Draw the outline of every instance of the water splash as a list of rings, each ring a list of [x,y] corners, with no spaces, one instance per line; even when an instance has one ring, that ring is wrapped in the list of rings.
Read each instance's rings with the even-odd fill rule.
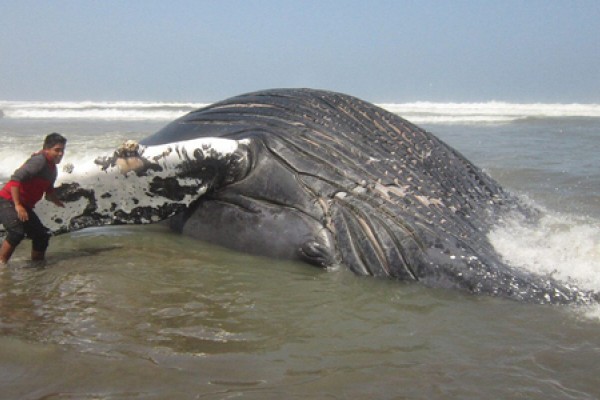
[[[489,236],[492,243],[506,261],[515,266],[521,267],[539,274],[551,274],[558,279],[566,281],[574,281],[585,288],[591,290],[600,291],[600,223],[585,217],[567,215],[546,211],[536,223],[530,223],[517,216],[512,216],[505,220],[491,231]]]

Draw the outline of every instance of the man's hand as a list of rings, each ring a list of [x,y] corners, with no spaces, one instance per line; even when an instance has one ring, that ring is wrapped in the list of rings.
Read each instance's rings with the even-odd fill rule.
[[[20,220],[23,222],[28,221],[29,217],[28,213],[24,206],[23,206],[20,204],[16,204],[15,207],[19,220]]]

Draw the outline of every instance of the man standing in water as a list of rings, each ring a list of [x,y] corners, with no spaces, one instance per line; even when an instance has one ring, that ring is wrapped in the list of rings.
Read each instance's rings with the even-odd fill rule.
[[[19,168],[15,172],[0,191],[0,222],[5,228],[7,235],[0,248],[0,264],[6,264],[21,241],[27,236],[32,240],[31,258],[35,261],[44,260],[49,241],[50,234],[33,210],[34,206],[46,194],[46,199],[61,207],[65,206],[56,196],[54,192],[54,185],[57,175],[57,166],[63,158],[67,139],[57,133],[51,133],[45,137],[42,150],[34,154]]]

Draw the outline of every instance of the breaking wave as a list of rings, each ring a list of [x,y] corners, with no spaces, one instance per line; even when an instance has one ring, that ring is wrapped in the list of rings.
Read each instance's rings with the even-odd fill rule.
[[[544,276],[551,276],[560,281],[574,284],[584,290],[600,293],[600,221],[594,218],[566,214],[544,209],[540,218],[537,222],[527,221],[518,215],[512,215],[497,225],[489,234],[489,239],[497,251],[509,265]],[[600,320],[600,305],[596,304],[577,310],[588,318]]]
[[[547,211],[540,220],[534,224],[517,217],[510,218],[499,225],[490,233],[490,239],[494,246],[509,264],[543,275],[551,275],[562,281],[572,281],[589,290],[600,292],[600,231],[597,221],[578,216],[565,215]]]
[[[529,118],[546,118],[577,117],[600,118],[600,104],[554,104],[534,103],[530,104],[497,102],[467,103],[412,102],[410,103],[382,103],[378,105],[414,123],[421,124],[491,124],[506,123]],[[159,102],[134,102],[128,101],[106,102],[46,102],[0,101],[0,115],[7,119],[68,119],[103,120],[135,120],[170,121],[196,109],[206,106],[209,103]]]
[[[129,102],[125,101],[113,102],[16,102],[0,101],[0,109],[6,119],[56,119],[111,120],[143,120],[166,121],[175,119],[191,111],[208,105],[204,103],[174,103],[152,102]]]
[[[532,118],[554,118],[577,117],[600,118],[600,104],[565,104],[533,103],[529,104],[521,103],[490,102],[480,103],[449,103],[415,102],[416,103],[393,104],[378,104],[382,107],[414,123],[439,124],[456,124],[505,123]]]

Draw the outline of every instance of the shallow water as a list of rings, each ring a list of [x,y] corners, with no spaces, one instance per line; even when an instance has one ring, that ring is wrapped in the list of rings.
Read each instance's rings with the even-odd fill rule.
[[[11,265],[0,272],[0,399],[306,399],[480,399],[595,399],[600,397],[597,373],[600,360],[600,310],[536,305],[356,276],[342,269],[327,272],[301,264],[248,256],[179,236],[160,225],[90,229],[53,238],[46,266],[34,265],[27,261],[28,242],[19,247]],[[497,230],[495,240],[514,256],[516,263],[534,263],[526,267],[557,268],[596,289],[600,288],[599,249],[598,158],[593,156],[600,133],[596,124],[560,120],[498,125],[427,126],[507,186],[545,208],[551,222],[531,230],[518,224]],[[70,137],[71,155],[81,156],[81,145],[93,150],[123,138],[142,137],[154,129],[154,124],[114,123],[62,122],[62,127],[41,121],[22,123],[4,121],[3,129],[16,131],[27,140],[40,128],[65,132]]]
[[[597,323],[568,308],[539,306],[367,278],[358,278],[345,271],[324,272],[304,265],[251,257],[186,239],[157,226],[150,228],[133,227],[94,229],[56,238],[46,267],[30,266],[21,247],[13,265],[1,272],[0,345],[2,398],[28,399],[119,398],[219,399],[236,397],[253,398],[473,398],[592,399],[600,395],[597,378],[600,343]]]

